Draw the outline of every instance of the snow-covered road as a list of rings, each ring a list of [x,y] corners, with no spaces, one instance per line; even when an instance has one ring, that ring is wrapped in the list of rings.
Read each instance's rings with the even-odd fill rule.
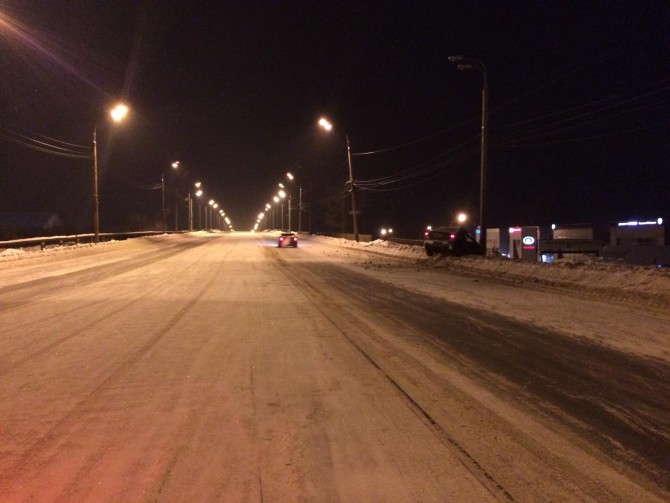
[[[668,316],[662,309],[569,295],[536,286],[528,289],[479,277],[458,275],[421,257],[350,246],[325,238],[305,238],[298,249],[277,249],[271,234],[192,234],[110,243],[0,262],[0,502],[40,501],[209,501],[665,501],[670,495],[670,460]],[[629,331],[640,323],[643,342],[636,342]]]

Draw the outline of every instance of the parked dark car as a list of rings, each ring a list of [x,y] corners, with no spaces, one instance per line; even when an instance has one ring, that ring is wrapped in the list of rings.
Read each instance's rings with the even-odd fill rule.
[[[296,234],[292,232],[282,232],[278,238],[278,247],[282,247],[289,246],[297,248],[298,246],[298,238]]]
[[[431,256],[435,253],[440,253],[450,255],[459,256],[471,254],[481,254],[482,250],[475,237],[468,230],[463,227],[437,227],[425,231],[424,236],[424,247],[427,255]]]

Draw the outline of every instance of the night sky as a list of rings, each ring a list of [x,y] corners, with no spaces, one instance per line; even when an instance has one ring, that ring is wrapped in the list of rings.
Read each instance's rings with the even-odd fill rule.
[[[451,224],[456,211],[467,211],[476,222],[479,203],[480,132],[482,75],[476,71],[460,71],[447,57],[458,54],[486,64],[490,94],[490,142],[487,209],[489,226],[593,223],[598,229],[618,220],[670,218],[670,8],[668,1],[466,1],[458,2],[184,1],[0,0],[0,212],[55,212],[70,231],[92,231],[92,131],[98,128],[101,232],[155,228],[161,219],[160,175],[166,175],[169,219],[173,218],[174,190],[202,180],[206,196],[219,202],[237,230],[249,230],[289,170],[296,175],[291,194],[303,189],[303,231],[351,231],[345,134],[350,138],[362,233],[376,234],[381,226],[393,226],[400,237],[417,238],[425,225]],[[126,122],[111,126],[106,111],[120,98],[132,109]],[[336,126],[329,134],[318,128],[317,121],[323,114]],[[180,173],[171,173],[170,163],[179,159]]]

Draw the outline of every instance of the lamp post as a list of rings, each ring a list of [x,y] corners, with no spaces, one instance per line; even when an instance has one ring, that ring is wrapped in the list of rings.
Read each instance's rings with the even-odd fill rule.
[[[178,232],[178,198],[177,189],[175,188],[174,198],[175,202],[175,232]],[[171,167],[176,171],[179,167],[180,163],[179,161],[175,161],[171,163]]]
[[[273,205],[272,212],[272,216],[273,230],[276,226],[275,221],[275,209]],[[274,196],[273,199],[276,205],[280,200],[278,196]]]
[[[165,174],[164,171],[161,175],[161,181],[162,203],[162,212],[163,228],[163,232],[167,231],[166,230],[166,219],[165,196]],[[179,166],[179,162],[177,161],[171,164],[172,169],[176,170]]]
[[[267,203],[266,203],[264,211],[266,214],[269,210],[273,209],[272,208],[271,204]],[[266,226],[265,228],[267,229],[268,222],[267,224],[266,222]]]
[[[291,208],[292,196],[291,192],[289,189],[288,202],[288,231],[291,232],[292,225],[291,224],[291,216],[292,206]],[[293,182],[294,178],[294,176],[291,172],[287,172],[286,176],[290,182]]]
[[[348,189],[351,193],[351,210],[353,221],[353,228],[355,241],[358,242],[359,238],[357,220],[357,213],[355,201],[355,196],[352,163],[352,157],[349,136],[345,131],[345,135],[347,147],[347,155],[349,172]],[[329,132],[333,129],[333,125],[325,118],[321,118],[318,123],[323,129]]]
[[[302,185],[300,184],[299,188],[299,192],[298,223],[298,233],[302,233],[301,221],[301,217],[303,209],[302,198]]]
[[[284,215],[283,210],[284,206],[283,201],[286,197],[286,193],[283,189],[283,188],[279,190],[278,195],[279,199],[281,202],[281,230],[284,231]],[[283,186],[280,182],[280,187],[284,187]]]
[[[94,127],[93,132],[93,163],[94,173],[93,188],[94,210],[94,220],[93,224],[94,230],[94,242],[99,243],[99,205],[98,182],[98,166],[97,143],[97,127]],[[114,108],[110,110],[110,116],[114,122],[121,122],[127,115],[129,110],[127,106],[122,104],[118,104]]]
[[[216,215],[216,211],[213,211],[211,215],[211,225],[213,229],[214,229],[218,228],[219,224],[218,218],[217,217],[217,222],[215,226],[214,222],[214,218]],[[218,203],[215,202],[212,206],[212,210],[217,210],[219,207]]]
[[[196,182],[195,184],[196,190],[195,194],[198,199],[198,226],[199,230],[202,230],[202,225],[201,204],[201,200],[203,193],[201,186],[202,188],[202,183],[200,182]]]
[[[165,198],[165,186],[164,173],[161,173],[161,184],[162,206],[162,228],[163,232],[166,232],[166,219]]]
[[[211,209],[211,208],[215,203],[214,199],[210,199],[208,203],[208,207],[206,207],[205,216],[205,225],[206,229],[209,229],[208,224],[208,215],[210,215]],[[210,220],[209,218],[211,226],[211,217]]]
[[[482,99],[481,140],[480,177],[480,242],[483,255],[487,254],[485,200],[486,198],[486,185],[488,157],[488,89],[487,72],[486,67],[483,62],[475,59],[469,59],[462,56],[449,56],[448,60],[454,63],[458,63],[457,68],[460,70],[475,70],[480,72],[483,76]]]

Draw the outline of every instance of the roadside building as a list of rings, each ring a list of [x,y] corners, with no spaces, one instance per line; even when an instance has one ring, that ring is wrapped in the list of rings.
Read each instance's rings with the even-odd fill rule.
[[[610,244],[603,249],[603,257],[610,259],[619,260],[631,264],[665,266],[670,265],[670,248],[662,217],[655,220],[631,221],[614,223],[610,227]]]
[[[588,223],[581,223],[579,224],[555,224],[551,226],[551,234],[549,238],[545,239],[540,242],[540,254],[542,262],[550,263],[560,260],[586,260],[600,256],[603,245],[601,241],[594,240],[594,230],[592,224]]]

